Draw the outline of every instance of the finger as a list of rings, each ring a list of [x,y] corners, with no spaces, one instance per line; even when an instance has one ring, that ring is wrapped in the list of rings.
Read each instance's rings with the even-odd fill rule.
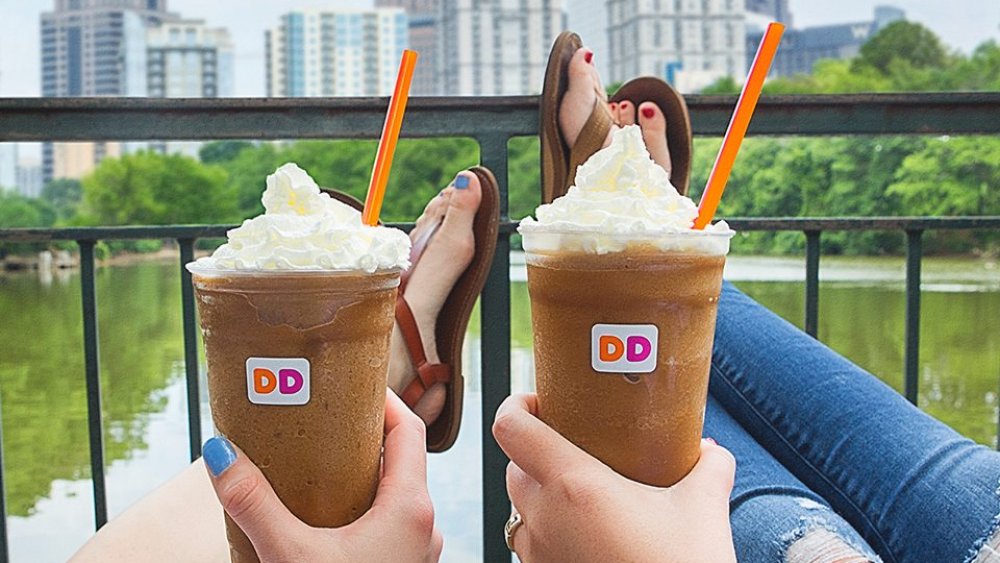
[[[509,498],[516,509],[523,513],[531,513],[541,487],[536,481],[513,462],[507,464],[506,477],[506,484]]]
[[[440,560],[441,552],[442,554],[444,539],[443,541],[443,536],[439,529],[435,528],[432,534],[431,543],[427,559],[428,563],[435,563]]]
[[[542,486],[562,474],[568,469],[580,469],[600,463],[567,440],[557,432],[539,420],[533,413],[537,411],[537,397],[531,394],[509,396],[498,409],[493,426],[493,433],[498,443],[510,459]]]
[[[707,440],[702,440],[700,459],[690,474],[677,485],[698,492],[711,498],[720,498],[727,502],[731,493],[735,476],[736,462],[734,457],[728,450]]]
[[[282,503],[264,476],[243,452],[230,443],[225,437],[217,436],[207,440],[203,447],[203,457],[215,492],[225,511],[247,536],[254,545],[258,552],[281,553],[282,547],[288,545],[301,532],[309,528],[291,513]]]
[[[425,425],[391,390],[386,391],[385,434],[383,465],[383,475],[375,500],[376,505],[394,506],[401,500],[406,500],[416,492],[427,493],[425,437]],[[401,499],[396,495],[404,495]]]

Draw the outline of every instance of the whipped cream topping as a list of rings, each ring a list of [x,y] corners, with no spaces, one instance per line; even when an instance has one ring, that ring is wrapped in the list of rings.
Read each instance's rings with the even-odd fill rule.
[[[696,204],[689,198],[680,194],[670,182],[667,172],[652,160],[644,144],[639,126],[631,125],[614,131],[611,144],[595,153],[577,169],[576,182],[565,195],[536,209],[536,218],[527,217],[521,221],[519,230],[525,237],[525,250],[573,250],[601,254],[620,251],[631,246],[656,246],[665,250],[671,249],[726,254],[732,232],[723,220],[700,230],[691,229],[698,212]],[[531,248],[533,242],[546,248]],[[531,234],[546,234],[551,236],[538,237]]]
[[[227,232],[228,242],[220,247],[209,257],[201,258],[194,263],[195,267],[228,270],[354,270],[372,272],[377,270],[409,267],[410,239],[401,230],[380,226],[363,225],[360,212],[322,193],[314,180],[295,163],[287,163],[267,177],[266,189],[261,197],[266,213],[244,221],[242,225]]]

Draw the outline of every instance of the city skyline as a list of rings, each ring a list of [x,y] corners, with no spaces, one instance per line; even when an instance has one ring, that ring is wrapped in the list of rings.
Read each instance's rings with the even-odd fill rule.
[[[191,0],[165,0],[168,11],[189,20],[203,20],[208,27],[228,29],[232,36],[232,60],[235,76],[229,95],[241,97],[261,97],[267,94],[267,61],[265,32],[276,25],[285,14],[299,9],[342,10],[374,9],[376,0],[289,0],[280,4],[264,0],[218,0],[208,3]],[[957,0],[946,6],[930,0],[842,0],[834,6],[802,0],[788,0],[789,10],[796,29],[818,26],[870,21],[876,5],[887,4],[904,10],[907,20],[921,23],[936,33],[948,47],[968,54],[976,45],[991,39],[1000,42],[1000,3],[992,0]],[[36,97],[42,93],[40,61],[40,15],[55,8],[56,0],[0,0],[0,60],[0,97]],[[16,149],[20,160],[29,165],[42,163],[41,145],[37,143],[20,143]],[[380,5],[422,2],[426,0],[379,0]],[[591,3],[578,0],[561,0],[564,8]],[[605,68],[601,74],[607,83],[612,74]],[[571,30],[576,19],[571,12],[567,18]],[[607,63],[612,53],[606,52],[600,61]],[[548,46],[538,46],[542,57]],[[433,57],[424,57],[425,63],[433,63]]]
[[[947,3],[930,0],[842,0],[836,3],[819,3],[808,0],[790,0],[789,4],[796,28],[870,20],[875,4],[888,4],[904,10],[908,20],[923,24],[939,35],[948,47],[968,53],[977,45],[989,39],[1000,40],[1000,3],[993,0],[958,0]],[[190,19],[204,19],[209,27],[227,27],[233,36],[236,78],[232,95],[243,97],[265,96],[266,90],[266,60],[264,30],[275,25],[281,15],[290,11],[310,8],[329,9],[373,8],[374,2],[370,0],[293,0],[277,3],[266,0],[218,0],[208,3],[195,0],[169,0],[168,10]],[[39,18],[41,13],[52,9],[54,0],[0,0],[0,52],[0,97],[32,97],[41,95],[39,60],[34,56],[25,57],[24,53],[39,53]]]

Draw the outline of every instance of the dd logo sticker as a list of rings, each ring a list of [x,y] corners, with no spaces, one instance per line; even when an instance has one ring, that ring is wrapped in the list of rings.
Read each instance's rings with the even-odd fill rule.
[[[596,372],[609,373],[650,373],[656,369],[658,329],[655,325],[623,325],[597,324],[592,327],[591,342],[592,367]]]
[[[246,362],[247,387],[248,397],[251,403],[262,405],[303,405],[308,403],[310,398],[310,365],[306,358],[262,358],[250,357]]]

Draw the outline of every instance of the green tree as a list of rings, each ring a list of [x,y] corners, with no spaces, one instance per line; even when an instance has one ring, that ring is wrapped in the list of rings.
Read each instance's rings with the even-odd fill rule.
[[[977,47],[969,58],[960,58],[952,71],[954,84],[953,89],[980,91],[1000,91],[1000,44],[993,40],[983,43]]]
[[[49,182],[42,190],[40,198],[49,204],[54,210],[58,221],[65,221],[75,216],[82,199],[82,185],[80,181],[75,179],[57,179]]]
[[[227,140],[207,143],[201,147],[198,153],[201,161],[206,164],[212,164],[232,161],[239,153],[248,148],[253,147],[252,143],[245,141],[231,141]]]
[[[740,85],[730,76],[726,76],[717,80],[703,89],[700,93],[704,95],[732,95],[740,93]]]
[[[942,138],[929,141],[924,149],[907,155],[894,174],[894,182],[888,186],[889,193],[900,196],[910,212],[922,215],[1000,215],[1000,193],[996,188],[1000,183],[1000,138],[961,137],[956,138]]]
[[[39,199],[25,197],[19,194],[0,192],[0,228],[41,228],[53,226],[56,218],[56,213],[48,203]],[[19,254],[36,252],[45,248],[48,245],[41,243],[9,243],[0,245],[0,258],[9,253]]]
[[[238,215],[235,199],[226,188],[226,173],[222,168],[204,165],[189,157],[178,155],[162,155],[151,152],[143,152],[114,159],[105,159],[93,172],[83,179],[83,221],[91,224],[114,225],[143,224],[214,223],[234,221]]]
[[[883,73],[889,73],[894,62],[902,60],[914,69],[942,68],[949,61],[949,55],[937,36],[921,24],[907,21],[897,21],[886,26],[866,42],[861,48],[858,57],[854,59],[852,68],[857,71],[865,67],[871,67]]]
[[[35,228],[48,227],[54,224],[56,215],[51,205],[42,200],[27,197],[14,193],[0,192],[0,228]]]

